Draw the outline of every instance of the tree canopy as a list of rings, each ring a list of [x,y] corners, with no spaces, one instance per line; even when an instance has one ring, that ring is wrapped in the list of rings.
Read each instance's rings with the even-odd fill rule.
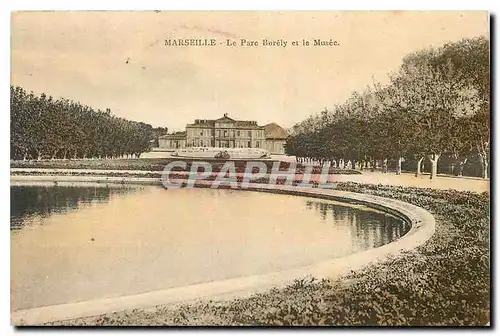
[[[341,159],[355,161],[371,161],[390,159],[399,160],[399,165],[404,158],[410,158],[420,162],[426,155],[433,164],[432,175],[436,175],[438,159],[444,154],[452,156],[460,167],[471,155],[479,156],[483,167],[483,176],[486,177],[489,162],[490,124],[490,91],[489,40],[484,37],[477,37],[446,44],[439,48],[419,51],[406,56],[398,70],[390,75],[390,83],[385,86],[376,83],[368,87],[362,92],[354,92],[347,101],[334,107],[331,111],[325,110],[294,125],[286,145],[287,154],[322,159]]]
[[[43,94],[36,96],[33,92],[29,92],[18,86],[11,86],[11,96],[10,100],[11,114],[11,159],[72,158],[108,158],[132,155],[139,156],[150,149],[150,141],[152,137],[152,126],[141,122],[131,121],[113,116],[110,110],[97,110],[77,102],[62,98],[56,100]]]

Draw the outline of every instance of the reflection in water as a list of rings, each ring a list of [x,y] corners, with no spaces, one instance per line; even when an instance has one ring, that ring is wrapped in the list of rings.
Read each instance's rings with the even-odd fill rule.
[[[33,220],[33,217],[46,217],[55,212],[63,212],[73,210],[94,203],[98,203],[107,202],[112,194],[119,194],[132,190],[127,187],[121,187],[104,185],[97,187],[81,187],[69,186],[65,187],[41,186],[18,186],[10,188],[11,198],[11,229],[17,229],[26,224],[30,223],[27,219]]]
[[[363,244],[369,248],[375,248],[389,243],[397,239],[407,233],[411,226],[406,222],[387,213],[379,212],[363,206],[349,206],[341,205],[341,203],[327,202],[319,200],[309,200],[305,202],[307,208],[316,210],[320,215],[322,220],[335,226],[343,225],[350,231],[350,235],[356,239],[358,244]]]
[[[409,229],[406,224],[393,217],[367,208],[311,198],[244,191],[204,189],[166,189],[148,186],[123,188],[67,187],[11,187],[11,227],[18,228],[11,231],[11,259],[12,309],[19,309],[132,294],[230,278],[271,272],[309,265],[316,262],[339,257],[382,245],[400,237]]]

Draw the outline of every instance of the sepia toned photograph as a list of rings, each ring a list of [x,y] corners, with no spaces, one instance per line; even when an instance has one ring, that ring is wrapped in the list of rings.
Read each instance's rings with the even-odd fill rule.
[[[490,88],[490,13],[485,11],[218,11],[137,10],[133,11],[11,11],[10,84],[10,324],[16,327],[109,327],[207,327],[491,327],[490,177],[491,173]]]

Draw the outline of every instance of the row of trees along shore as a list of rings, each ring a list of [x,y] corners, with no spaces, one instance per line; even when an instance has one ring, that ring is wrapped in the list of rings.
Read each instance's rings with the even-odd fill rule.
[[[32,92],[28,93],[22,88],[18,86],[11,86],[11,99],[10,103],[11,113],[11,159],[16,160],[39,159],[102,158],[139,157],[141,153],[149,151],[153,132],[152,126],[141,122],[131,121],[113,116],[110,110],[95,110],[78,102],[62,98],[56,100],[43,94],[37,96]]]
[[[397,174],[401,174],[402,162],[413,162],[417,176],[422,173],[421,167],[425,157],[431,165],[431,178],[436,177],[440,160],[451,164],[454,175],[461,175],[468,160],[480,161],[482,178],[488,178],[490,151],[490,63],[489,40],[483,36],[446,44],[439,48],[431,48],[407,55],[397,71],[389,75],[390,81],[386,86],[375,82],[362,92],[354,92],[347,101],[331,110],[325,110],[293,126],[290,136],[285,146],[287,154],[296,155],[299,161],[308,160],[351,161],[356,168],[375,167],[380,163],[394,162]]]

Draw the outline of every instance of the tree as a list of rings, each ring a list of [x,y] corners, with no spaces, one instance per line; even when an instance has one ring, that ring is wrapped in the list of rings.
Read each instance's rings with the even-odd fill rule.
[[[20,87],[11,86],[10,92],[11,122],[11,159],[25,159],[29,157],[40,159],[45,157],[66,159],[71,158],[120,157],[125,154],[139,157],[141,153],[150,149],[150,140],[152,136],[152,126],[144,123],[131,121],[113,116],[110,109],[96,111],[90,107],[63,98],[56,100],[42,93],[38,98],[32,92],[28,94]]]
[[[302,157],[361,160],[372,163],[372,170],[381,158],[385,163],[389,158],[398,160],[396,174],[401,174],[403,158],[414,158],[417,162],[416,176],[420,175],[422,162],[427,155],[432,164],[430,179],[437,177],[439,159],[444,153],[454,158],[460,174],[469,156],[477,154],[483,167],[483,177],[487,179],[490,153],[489,70],[489,41],[482,37],[445,44],[442,48],[423,50],[406,56],[399,70],[390,75],[390,84],[385,87],[375,84],[373,88],[368,87],[362,93],[354,92],[345,103],[335,106],[332,111],[326,109],[294,125],[286,146],[286,152]]]
[[[463,83],[467,83],[469,90],[468,104],[464,108],[462,112],[466,122],[460,123],[460,135],[464,142],[464,147],[469,148],[477,152],[481,159],[481,163],[483,167],[483,178],[487,178],[490,154],[490,53],[489,40],[484,37],[471,38],[464,39],[460,41],[444,45],[439,56],[432,64],[436,67],[442,67],[445,63],[455,68],[456,80]]]
[[[452,64],[448,62],[442,64],[438,67],[434,66],[433,62],[437,54],[433,49],[413,54],[404,59],[403,64],[399,72],[391,78],[391,83],[394,90],[396,107],[405,110],[412,116],[414,132],[411,136],[412,142],[419,147],[412,149],[417,153],[423,153],[427,154],[432,164],[431,179],[437,177],[437,164],[442,153],[450,150],[454,135],[452,130],[464,107],[464,103],[468,101],[472,88],[467,81],[461,80]]]

